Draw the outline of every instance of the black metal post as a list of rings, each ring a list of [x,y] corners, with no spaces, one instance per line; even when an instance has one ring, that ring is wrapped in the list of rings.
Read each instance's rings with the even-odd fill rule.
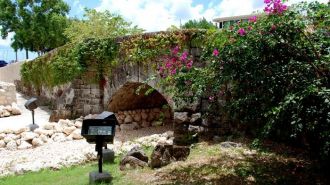
[[[34,110],[32,110],[32,122],[33,120],[32,124],[34,125],[35,124],[34,117]]]
[[[97,157],[98,155],[98,163],[99,173],[102,173],[103,170],[102,170],[103,154],[102,150],[103,144],[103,142],[96,142],[96,151],[98,152]]]

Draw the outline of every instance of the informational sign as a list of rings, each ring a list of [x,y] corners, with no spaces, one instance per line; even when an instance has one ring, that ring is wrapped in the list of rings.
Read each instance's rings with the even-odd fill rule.
[[[89,126],[88,133],[88,135],[101,135],[108,136],[112,135],[112,127],[110,126]]]

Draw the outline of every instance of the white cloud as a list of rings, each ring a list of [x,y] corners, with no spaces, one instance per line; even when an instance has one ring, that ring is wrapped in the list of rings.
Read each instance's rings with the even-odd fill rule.
[[[6,39],[0,39],[0,46],[10,46],[12,42],[13,41],[11,41],[14,35],[14,33],[12,32],[10,32],[7,37]]]
[[[203,4],[193,5],[192,0],[161,0],[157,1],[151,0],[124,0],[120,1],[116,0],[102,0],[100,5],[96,9],[100,11],[107,10],[124,16],[128,20],[141,27],[148,31],[152,31],[165,30],[172,25],[180,26],[180,21],[183,23],[191,19],[198,19],[204,17],[210,20],[217,15],[215,10],[211,9],[207,9]]]

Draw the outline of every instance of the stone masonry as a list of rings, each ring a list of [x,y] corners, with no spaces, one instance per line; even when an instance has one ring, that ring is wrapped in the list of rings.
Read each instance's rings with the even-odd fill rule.
[[[17,99],[16,98],[16,90],[15,85],[11,83],[1,82],[0,83],[0,105],[11,105],[12,103],[16,103]]]

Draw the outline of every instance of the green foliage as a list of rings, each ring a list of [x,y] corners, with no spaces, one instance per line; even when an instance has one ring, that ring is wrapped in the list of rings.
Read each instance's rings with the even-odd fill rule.
[[[0,14],[1,38],[6,38],[9,32],[14,32],[15,34],[12,46],[15,50],[22,49],[38,52],[45,52],[65,44],[66,42],[66,38],[63,33],[68,24],[68,20],[66,16],[69,11],[69,6],[61,0],[22,1],[0,0],[0,6],[1,10]]]
[[[86,9],[85,11],[84,20],[73,20],[68,28],[66,28],[64,34],[69,38],[71,42],[78,42],[82,41],[86,39],[95,38],[106,38],[134,34],[140,33],[144,30],[138,28],[135,26],[132,27],[130,23],[124,20],[122,16],[113,14],[108,11],[98,12],[95,10]]]
[[[330,128],[330,104],[329,81],[330,71],[329,8],[330,4],[304,3],[293,6],[288,10],[280,14],[260,15],[256,21],[251,21],[238,24],[229,30],[208,32],[207,37],[200,37],[204,44],[202,58],[205,62],[204,66],[196,65],[189,72],[181,71],[175,75],[172,90],[178,96],[196,95],[209,97],[211,103],[215,105],[209,110],[209,114],[221,115],[223,111],[230,114],[232,120],[239,123],[249,130],[257,130],[260,135],[274,139],[304,146],[324,160],[329,160],[330,144],[329,132]],[[226,105],[224,110],[217,108],[220,101],[216,100],[226,100]]]
[[[185,29],[216,29],[216,27],[213,23],[208,21],[204,18],[203,18],[199,20],[190,20],[183,25],[182,28]]]

